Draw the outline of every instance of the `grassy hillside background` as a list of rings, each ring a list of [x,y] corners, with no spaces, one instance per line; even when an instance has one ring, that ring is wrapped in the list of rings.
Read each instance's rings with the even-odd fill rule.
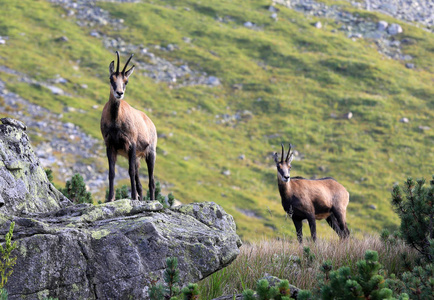
[[[414,39],[416,43],[405,46],[404,52],[413,56],[417,69],[406,69],[404,62],[388,59],[377,51],[373,41],[361,39],[354,41],[338,30],[339,25],[330,20],[322,30],[312,26],[317,20],[280,6],[279,21],[275,23],[266,8],[270,1],[209,1],[190,0],[156,1],[137,3],[123,3],[97,2],[100,7],[109,12],[112,17],[124,20],[124,29],[116,30],[110,24],[97,27],[98,31],[111,37],[121,37],[127,43],[144,46],[176,44],[179,50],[169,52],[152,49],[155,54],[177,64],[188,63],[191,69],[202,71],[219,78],[222,84],[216,87],[202,86],[180,87],[158,82],[143,75],[144,70],[136,69],[130,80],[125,99],[135,107],[146,111],[156,125],[159,133],[173,136],[159,139],[156,175],[158,180],[171,184],[170,190],[181,202],[214,201],[235,217],[239,233],[244,240],[275,236],[295,236],[292,221],[285,218],[277,188],[276,172],[271,153],[280,150],[280,142],[291,143],[302,159],[293,161],[292,176],[317,177],[333,176],[347,188],[351,195],[347,218],[350,230],[357,234],[395,227],[398,221],[389,204],[390,191],[394,183],[401,182],[408,176],[430,178],[434,170],[433,142],[434,138],[434,37],[431,33],[377,13],[359,11],[364,17],[398,23],[405,29],[400,36]],[[114,50],[104,48],[102,41],[90,35],[91,28],[77,26],[75,16],[65,17],[64,9],[44,1],[4,1],[0,3],[7,15],[0,19],[0,36],[10,37],[6,45],[0,45],[0,64],[43,82],[59,74],[69,81],[60,87],[72,96],[57,96],[39,85],[21,82],[17,76],[0,72],[0,77],[10,90],[33,102],[61,114],[65,105],[83,109],[86,113],[64,112],[63,121],[78,124],[85,132],[100,138],[99,123],[101,110],[109,95],[108,64],[115,58]],[[249,109],[253,117],[218,125],[216,115],[232,114]],[[332,234],[325,221],[318,225],[319,235]],[[258,31],[242,26],[248,20],[261,26]],[[339,115],[352,111],[353,119],[332,118],[331,114]],[[147,61],[147,56],[136,52],[133,60]],[[227,22],[217,22],[216,16],[229,17]],[[347,4],[336,1],[352,12],[358,11]],[[246,215],[239,210],[253,211],[256,217]],[[58,42],[60,36],[68,36],[68,42]],[[402,116],[410,119],[409,123],[399,123]],[[430,126],[431,130],[419,130],[419,125]],[[122,53],[121,65],[130,53]],[[93,196],[102,201],[103,193]],[[190,43],[185,42],[183,37],[192,38]],[[230,169],[230,176],[221,173]],[[310,234],[305,224],[305,234]],[[238,159],[244,153],[245,160]],[[86,83],[87,89],[79,88]],[[377,210],[368,208],[373,204]]]

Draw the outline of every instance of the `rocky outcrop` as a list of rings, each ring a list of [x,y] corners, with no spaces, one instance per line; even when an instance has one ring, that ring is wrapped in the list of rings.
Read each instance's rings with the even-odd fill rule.
[[[46,212],[60,208],[63,201],[66,206],[69,201],[51,185],[46,176],[45,172],[30,146],[27,134],[25,133],[26,127],[22,122],[8,118],[3,118],[0,127],[0,213],[8,214],[23,215],[31,213],[39,213]]]
[[[56,297],[60,299],[146,299],[150,285],[162,279],[166,257],[178,257],[181,284],[197,281],[228,265],[238,255],[241,242],[237,235],[234,220],[217,204],[210,202],[185,205],[166,210],[159,202],[143,202],[126,199],[94,206],[90,204],[71,205],[48,181],[28,142],[23,123],[8,119],[0,126],[1,142],[0,152],[2,160],[0,181],[6,175],[6,188],[10,190],[16,181],[22,191],[15,194],[0,190],[4,203],[0,215],[0,243],[12,222],[16,222],[13,239],[19,245],[13,254],[18,258],[13,273],[6,286],[10,299],[41,299],[45,297]]]
[[[195,282],[226,266],[235,259],[239,252],[240,240],[235,232],[235,224],[232,217],[224,212],[222,208],[214,203],[202,203],[180,206],[173,210],[165,209],[157,202],[147,203],[125,199],[95,206],[89,204],[68,207],[54,212],[31,218],[2,216],[1,227],[3,236],[11,221],[15,221],[14,240],[18,242],[17,261],[14,271],[6,286],[10,299],[34,299],[51,296],[63,299],[146,299],[152,282],[161,279],[167,257],[178,257],[181,283]]]

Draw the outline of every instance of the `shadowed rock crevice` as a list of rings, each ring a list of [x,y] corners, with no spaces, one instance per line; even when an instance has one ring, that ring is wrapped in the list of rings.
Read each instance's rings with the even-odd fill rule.
[[[6,286],[10,299],[33,299],[47,297],[56,297],[60,299],[147,299],[149,287],[156,278],[161,281],[167,257],[178,257],[181,284],[197,281],[228,265],[238,255],[241,242],[237,234],[234,219],[218,205],[212,202],[196,203],[166,210],[159,202],[144,202],[126,199],[98,205],[84,204],[74,205],[51,185],[29,143],[24,124],[8,118],[0,127],[0,194],[3,205],[0,209],[0,242],[4,242],[4,237],[12,221],[16,223],[13,239],[19,245],[14,253],[18,258],[14,271]],[[16,168],[6,168],[7,161],[15,161]]]

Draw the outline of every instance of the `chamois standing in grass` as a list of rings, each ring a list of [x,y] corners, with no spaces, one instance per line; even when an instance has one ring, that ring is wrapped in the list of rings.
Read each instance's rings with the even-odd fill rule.
[[[346,209],[349,202],[349,194],[343,186],[331,177],[328,177],[315,180],[310,180],[300,177],[296,177],[290,178],[291,163],[293,159],[293,153],[290,153],[291,149],[291,144],[289,148],[285,161],[284,158],[284,147],[282,143],[282,152],[280,162],[277,153],[273,154],[277,169],[278,186],[284,210],[291,215],[296,230],[298,241],[302,243],[302,220],[307,219],[310,227],[312,239],[316,241],[316,220],[326,219],[328,223],[336,232],[340,238],[345,238],[349,237],[350,233],[346,224]]]
[[[119,72],[119,52],[116,50],[117,60],[117,67],[115,72],[114,67],[114,60],[109,65],[110,78],[110,95],[109,100],[104,106],[101,119],[101,131],[105,142],[109,166],[109,193],[107,201],[114,201],[114,188],[115,166],[118,154],[127,158],[129,163],[129,173],[131,185],[131,198],[136,201],[138,193],[138,200],[143,200],[142,187],[139,178],[140,159],[145,158],[147,164],[149,179],[149,188],[151,201],[155,199],[154,169],[156,157],[157,135],[155,126],[149,117],[142,112],[133,108],[126,102],[123,99],[128,80],[134,70],[134,64],[127,72],[126,69],[133,55],[132,53],[121,72]]]

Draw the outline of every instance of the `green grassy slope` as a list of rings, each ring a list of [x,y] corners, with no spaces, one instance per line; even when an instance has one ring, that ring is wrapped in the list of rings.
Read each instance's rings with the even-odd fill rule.
[[[125,99],[138,109],[153,108],[149,114],[160,133],[173,133],[172,137],[159,140],[156,173],[157,179],[174,184],[171,190],[182,202],[215,201],[235,217],[239,232],[245,240],[265,236],[294,235],[293,223],[285,219],[277,189],[276,173],[271,153],[280,150],[280,142],[291,143],[305,158],[300,161],[294,161],[291,176],[333,176],[347,188],[351,195],[347,218],[351,231],[363,232],[396,226],[398,220],[389,205],[390,191],[394,182],[402,182],[408,175],[428,178],[433,173],[434,101],[434,38],[432,34],[398,21],[404,29],[402,36],[414,38],[417,44],[405,46],[405,52],[415,57],[416,70],[406,69],[403,62],[391,60],[378,53],[372,41],[362,40],[353,41],[340,32],[332,33],[331,29],[339,27],[330,21],[325,29],[316,29],[312,24],[315,20],[280,6],[279,22],[274,22],[265,8],[269,1],[155,1],[151,3],[127,4],[97,3],[114,17],[124,19],[128,29],[115,31],[108,25],[97,29],[112,37],[120,36],[131,44],[156,45],[179,44],[180,50],[154,53],[171,61],[182,59],[192,68],[204,71],[221,79],[222,85],[218,87],[195,86],[170,89],[166,83],[156,83],[138,70],[131,77]],[[0,35],[9,37],[8,45],[0,46],[0,63],[42,81],[59,74],[70,81],[61,87],[74,97],[54,96],[44,88],[19,82],[15,76],[0,73],[0,78],[7,82],[7,88],[34,102],[60,113],[65,105],[85,109],[87,114],[65,113],[64,120],[73,122],[95,137],[100,137],[99,126],[100,111],[91,108],[96,104],[103,105],[109,97],[108,66],[115,53],[104,48],[101,41],[90,36],[90,28],[79,27],[73,17],[63,18],[64,10],[45,1],[18,1],[1,1],[9,16],[0,19]],[[216,123],[216,115],[246,110],[253,112],[253,118],[228,125]],[[330,118],[330,113],[340,115],[350,111],[355,115],[351,120]],[[242,27],[245,20],[257,23],[263,28],[257,31]],[[239,212],[239,208],[253,210],[263,218],[251,218]],[[319,235],[332,233],[324,221],[318,224]],[[225,23],[214,20],[216,16],[230,16],[232,21]],[[390,17],[369,13],[371,18],[392,21]],[[69,40],[66,44],[56,40],[59,36],[67,36]],[[410,124],[399,123],[400,117],[409,117]],[[418,125],[430,126],[432,130],[420,131]],[[243,84],[242,90],[232,89],[233,84]],[[221,174],[226,168],[231,171],[230,177]],[[192,43],[184,43],[183,37],[193,38]],[[368,204],[376,204],[377,210],[368,209]],[[137,52],[134,59],[146,59]],[[240,154],[245,154],[246,160],[237,159]],[[85,82],[89,89],[78,88]],[[123,62],[128,53],[123,53]]]

